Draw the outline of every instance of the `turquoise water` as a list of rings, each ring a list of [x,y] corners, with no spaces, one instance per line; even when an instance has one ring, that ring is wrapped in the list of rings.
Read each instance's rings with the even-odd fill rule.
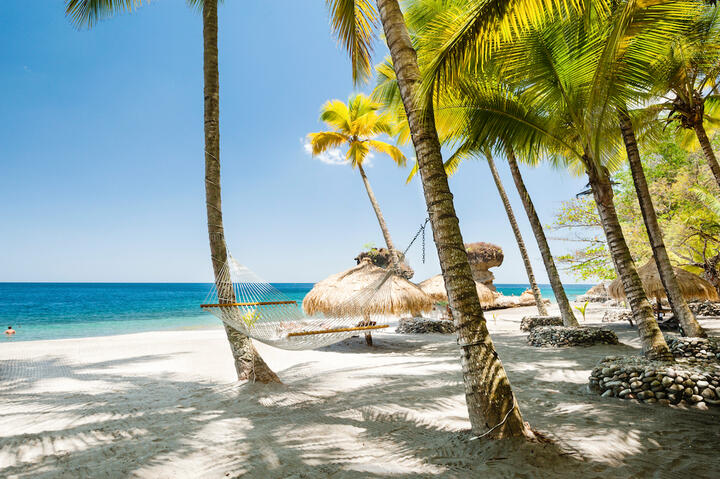
[[[201,310],[199,306],[205,299],[211,284],[200,283],[0,283],[0,330],[12,325],[18,334],[9,338],[2,334],[0,341],[15,341],[100,336],[148,331],[219,327],[221,323],[211,315]],[[313,283],[275,283],[275,287],[292,299],[300,302],[312,287]],[[497,290],[506,295],[520,295],[529,286],[520,284],[496,284]],[[591,285],[566,285],[566,292],[571,300],[586,291]],[[540,285],[543,296],[554,300],[550,285]]]

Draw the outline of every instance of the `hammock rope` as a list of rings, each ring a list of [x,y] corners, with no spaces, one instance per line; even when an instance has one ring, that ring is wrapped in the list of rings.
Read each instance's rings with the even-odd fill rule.
[[[398,273],[398,265],[393,265],[373,281],[354,294],[334,305],[330,314],[308,316],[303,312],[302,305],[290,298],[245,266],[238,262],[229,254],[228,259],[201,307],[210,312],[231,327],[256,340],[282,349],[295,350],[312,349],[335,343],[358,333],[387,328],[393,316],[380,305],[392,303],[393,282],[388,280]],[[426,220],[402,254],[401,260],[422,232],[423,240],[423,263],[425,258],[424,251]]]

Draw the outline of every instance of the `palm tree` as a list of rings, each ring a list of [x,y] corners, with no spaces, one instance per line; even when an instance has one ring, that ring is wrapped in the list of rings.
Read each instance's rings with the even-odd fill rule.
[[[358,94],[350,97],[347,104],[339,100],[328,101],[322,107],[320,119],[334,130],[330,131],[313,133],[308,134],[313,155],[321,154],[329,149],[343,146],[347,147],[346,159],[352,168],[357,168],[360,174],[387,246],[396,267],[402,259],[394,246],[383,215],[365,172],[363,165],[371,151],[387,154],[399,166],[405,166],[407,161],[403,153],[396,146],[374,139],[381,134],[393,136],[396,128],[390,116],[377,114],[381,105],[372,101],[365,94]]]
[[[396,74],[417,158],[434,238],[462,352],[462,361],[468,411],[473,432],[499,438],[515,436],[529,437],[533,434],[524,422],[505,371],[489,335],[473,279],[443,163],[432,105],[422,105],[419,100],[421,76],[416,56],[398,0],[376,0],[377,7]],[[364,48],[372,42],[372,27],[375,23],[375,10],[369,0],[328,0],[333,28],[350,52],[355,80],[361,79],[364,65],[369,67],[369,48]]]
[[[510,146],[502,147],[499,139],[492,139],[504,150],[514,181],[530,223],[543,260],[544,265],[565,326],[579,326],[566,295],[544,231],[522,177],[513,151]],[[460,161],[474,152],[487,151],[485,145],[470,145],[465,134],[466,119],[451,108],[459,99],[460,95],[449,85],[436,102],[436,127],[442,143],[452,145],[460,141],[463,145],[445,163],[447,174],[451,175],[455,172]],[[376,67],[377,83],[372,96],[382,102],[386,110],[397,116],[402,127],[399,142],[407,141],[407,123],[394,72],[392,62],[387,60]],[[405,15],[414,38],[421,38],[426,34],[425,30],[437,16],[443,14],[455,3],[460,4],[459,0],[438,2],[434,0],[417,0],[410,5]],[[528,274],[528,279],[535,297],[539,311],[545,311],[523,242],[520,238],[519,246]],[[497,83],[502,81],[502,73],[486,63],[481,74],[485,82]],[[479,68],[473,68],[469,77],[477,81]],[[417,161],[408,179],[408,182],[417,172]],[[506,195],[501,183],[498,189],[501,196]],[[511,227],[514,220],[514,214],[506,209],[508,216],[512,216]],[[499,178],[494,176],[497,186]]]
[[[618,80],[607,72],[613,70],[618,51],[633,43],[627,42],[630,30],[636,32],[643,26],[661,21],[666,23],[658,31],[648,28],[638,46],[644,48],[646,57],[651,57],[662,49],[664,35],[673,23],[679,24],[688,19],[683,10],[673,11],[663,7],[639,9],[632,3],[619,5],[605,13],[590,12],[592,23],[570,18],[546,23],[502,44],[493,55],[493,60],[502,64],[506,81],[520,88],[520,93],[508,89],[479,86],[466,82],[461,85],[468,102],[464,105],[475,140],[482,143],[498,137],[520,149],[537,150],[540,144],[551,145],[544,151],[569,159],[571,167],[582,169],[588,177],[616,269],[623,282],[627,298],[637,322],[644,352],[649,357],[671,359],[668,348],[654,318],[618,221],[613,202],[610,171],[618,166],[619,137],[616,122],[610,120],[613,102],[631,99],[623,96],[629,94],[612,82]],[[449,37],[458,36],[451,20],[443,27],[436,21],[437,35],[429,36],[435,44],[446,45]]]
[[[227,261],[227,252],[224,234],[221,203],[219,135],[219,89],[217,31],[218,27],[217,0],[187,0],[191,7],[201,7],[203,20],[204,74],[205,181],[207,214],[211,257],[218,296],[229,298],[228,302],[234,302],[234,294],[232,286],[223,281],[221,272]],[[237,374],[239,380],[259,381],[263,383],[280,382],[276,374],[270,369],[256,350],[250,338],[225,325],[225,329],[233,357]],[[91,27],[101,19],[119,13],[132,10],[140,0],[118,2],[110,0],[67,0],[66,13],[77,27]]]
[[[661,228],[660,228],[645,176],[632,121],[627,111],[619,110],[619,124],[628,159],[633,180],[642,214],[659,274],[665,290],[674,315],[678,320],[685,335],[697,337],[708,337],[689,308],[681,291],[666,249]],[[658,309],[662,306],[658,304]]]
[[[508,145],[505,149],[506,156],[515,185],[522,202],[539,248],[550,283],[557,301],[563,322],[564,326],[578,326],[579,324],[573,312],[564,289],[547,240],[544,229],[525,184],[522,176],[512,147]]]
[[[496,167],[491,153],[485,149],[485,156],[489,167],[503,204],[520,251],[521,255],[535,300],[538,313],[542,316],[547,316],[548,312],[542,299],[532,268],[525,244],[523,239],[509,200]]]
[[[717,125],[718,117],[709,115],[708,109],[715,110],[720,104],[720,96],[718,92],[718,75],[720,75],[720,12],[716,7],[706,8],[690,26],[686,34],[678,36],[676,40],[654,70],[656,83],[655,92],[660,96],[665,96],[668,92],[673,96],[660,105],[668,112],[668,120],[682,128],[694,132],[717,183],[720,187],[720,167],[706,130],[706,125],[711,122]]]

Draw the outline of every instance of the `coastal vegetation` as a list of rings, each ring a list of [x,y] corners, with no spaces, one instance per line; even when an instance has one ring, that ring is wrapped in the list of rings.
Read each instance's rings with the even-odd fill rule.
[[[332,31],[349,55],[355,86],[372,79],[372,52],[381,30],[390,55],[376,70],[377,78],[372,99],[361,93],[352,95],[346,103],[335,99],[324,104],[320,117],[332,130],[309,134],[313,155],[338,147],[347,148],[346,161],[360,174],[394,264],[401,260],[363,167],[371,151],[389,156],[399,167],[407,163],[401,148],[376,138],[381,135],[396,137],[399,146],[410,140],[417,160],[412,174],[418,172],[460,349],[466,404],[472,431],[478,437],[540,439],[526,422],[488,330],[447,178],[466,158],[486,159],[517,240],[540,315],[547,315],[517,222],[493,159],[506,158],[557,300],[568,336],[582,333],[563,288],[544,230],[517,164],[536,165],[543,162],[588,178],[587,196],[568,204],[556,223],[556,228],[598,228],[606,239],[594,236],[586,250],[558,258],[583,276],[619,277],[646,359],[673,362],[673,355],[659,327],[635,263],[643,256],[654,259],[671,306],[686,335],[701,337],[705,334],[681,294],[672,263],[683,257],[689,267],[699,267],[718,284],[716,241],[720,171],[711,142],[718,70],[718,27],[716,7],[688,1],[638,3],[633,1],[549,2],[534,0],[411,0],[403,13],[399,0],[327,0]],[[237,303],[232,284],[222,278],[228,259],[223,225],[220,176],[218,37],[218,0],[191,0],[189,4],[201,11],[203,21],[205,180],[208,237],[219,303]],[[225,325],[239,379],[265,383],[280,382],[245,334]],[[90,27],[106,16],[133,9],[141,1],[67,0],[67,14],[78,27]],[[709,171],[698,185],[688,171],[694,157],[662,144],[663,132],[669,124],[694,133]],[[696,204],[676,204],[664,198],[692,190]],[[452,147],[454,153],[444,162],[441,147]],[[707,224],[693,216],[693,207],[704,212]],[[657,151],[655,163],[640,153]],[[250,327],[258,318],[249,315],[242,320]],[[657,191],[662,181],[671,186],[670,191]]]

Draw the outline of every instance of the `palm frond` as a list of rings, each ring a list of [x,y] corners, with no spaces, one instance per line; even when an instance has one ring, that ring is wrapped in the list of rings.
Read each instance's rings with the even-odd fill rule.
[[[352,69],[352,77],[355,84],[366,81],[370,77],[374,35],[374,30],[377,26],[376,11],[371,1],[367,0],[325,0],[330,13],[332,31],[349,55]]]

